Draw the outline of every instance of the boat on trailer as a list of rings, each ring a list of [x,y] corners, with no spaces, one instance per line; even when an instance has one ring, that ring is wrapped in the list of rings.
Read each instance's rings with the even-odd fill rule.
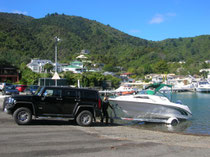
[[[162,84],[158,83],[154,83],[146,87],[145,89],[149,89],[152,88],[155,90],[146,90],[145,93],[142,93],[134,95],[130,95],[120,96],[113,98],[109,98],[110,103],[114,105],[116,110],[116,108],[117,108],[121,110],[121,115],[115,115],[116,117],[120,117],[120,119],[127,120],[141,121],[148,122],[157,122],[171,124],[175,124],[179,123],[180,120],[186,120],[192,117],[192,114],[188,106],[184,105],[179,101],[175,103],[171,101],[162,93],[159,91],[164,87],[170,87],[172,91],[172,85]]]

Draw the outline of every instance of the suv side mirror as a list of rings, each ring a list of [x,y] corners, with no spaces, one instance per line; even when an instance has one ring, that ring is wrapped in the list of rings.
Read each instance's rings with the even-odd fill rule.
[[[42,101],[45,100],[46,96],[42,95],[41,99]]]
[[[45,92],[42,94],[45,98],[47,96],[47,92]]]

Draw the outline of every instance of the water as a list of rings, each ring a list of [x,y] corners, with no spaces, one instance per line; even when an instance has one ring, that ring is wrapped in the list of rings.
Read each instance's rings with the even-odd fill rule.
[[[193,116],[191,119],[183,122],[181,122],[176,126],[172,126],[164,124],[159,124],[149,123],[148,124],[140,123],[136,124],[129,122],[124,125],[131,125],[132,127],[143,128],[153,130],[165,131],[183,133],[193,134],[210,135],[210,93],[195,93],[187,92],[185,93],[174,93],[172,97],[172,101],[177,102],[175,101],[180,100],[189,107],[192,112]]]
[[[177,100],[180,99],[184,104],[188,105],[188,106],[192,112],[193,116],[192,119],[190,119],[188,123],[189,123],[186,127],[182,132],[186,133],[201,134],[206,134],[210,135],[210,93],[179,93],[177,94],[173,94],[173,98]]]

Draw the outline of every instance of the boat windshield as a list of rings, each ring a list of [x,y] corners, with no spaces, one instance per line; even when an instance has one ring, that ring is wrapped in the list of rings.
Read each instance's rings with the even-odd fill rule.
[[[154,95],[155,94],[153,90],[143,90],[138,93],[139,94],[143,94]]]
[[[150,85],[145,88],[146,89],[150,89],[150,88],[154,89],[154,94],[155,94],[160,91],[163,87],[167,87],[172,88],[172,85],[165,84],[159,83],[154,83]]]
[[[172,100],[172,93],[171,95],[172,91],[172,85],[158,83],[154,83],[150,85],[145,88],[145,93],[143,94],[154,95],[162,96],[166,97],[170,100]],[[171,90],[167,90],[169,91],[167,92],[163,90],[160,90],[165,87],[167,87],[171,88]]]

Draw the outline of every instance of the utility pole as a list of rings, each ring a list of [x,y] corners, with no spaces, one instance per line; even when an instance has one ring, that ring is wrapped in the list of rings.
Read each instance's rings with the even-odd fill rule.
[[[56,36],[55,39],[55,73],[53,79],[55,79],[55,86],[57,86],[57,80],[58,79],[59,79],[59,75],[57,74],[57,43],[61,40]],[[58,75],[58,78],[55,76]]]
[[[60,39],[56,36],[55,39],[55,72],[57,72],[57,44]]]

